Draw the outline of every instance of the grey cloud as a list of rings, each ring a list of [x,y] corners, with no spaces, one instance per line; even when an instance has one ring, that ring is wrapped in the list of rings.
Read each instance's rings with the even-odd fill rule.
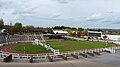
[[[104,15],[103,17],[102,13],[96,13],[92,15],[87,17],[86,19],[87,21],[91,21],[94,22],[92,21],[97,22],[103,20],[104,20]]]
[[[101,23],[110,23],[112,21],[108,19],[103,19],[105,20],[101,20]]]
[[[15,11],[11,14],[15,15],[19,14],[28,15],[34,14],[34,12],[28,11]]]
[[[74,0],[53,0],[51,1],[56,1],[63,4],[66,4],[72,1],[76,1]]]
[[[120,23],[120,19],[119,18],[120,12],[108,11],[106,12],[98,14],[100,13],[96,14],[94,14],[90,16],[86,19],[87,21],[96,22],[105,23],[118,24]]]
[[[62,19],[50,18],[46,18],[35,16],[28,16],[32,18],[33,18],[33,17],[40,20],[48,20],[49,22],[53,21],[62,22],[67,22],[65,23],[69,22],[73,22],[71,21],[66,19]]]
[[[116,22],[113,23],[115,24],[120,24],[120,21]]]
[[[32,7],[31,10],[34,10],[39,8],[39,6],[35,6],[37,7]]]
[[[0,12],[1,12],[1,15],[0,18],[3,17],[3,19],[7,19],[8,17],[11,17],[11,21],[13,18],[14,20],[24,20],[25,17],[27,17],[28,15],[33,15],[34,13],[33,10],[36,9],[37,7],[32,6],[32,7],[30,6],[30,7],[28,7],[26,6],[26,1],[28,1],[28,0],[21,0],[17,2],[16,0],[0,0]],[[3,17],[4,15],[5,17]],[[8,13],[10,13],[8,14]],[[2,12],[1,11],[2,11]],[[12,17],[11,17],[12,16]]]
[[[55,13],[57,14],[52,14],[54,15],[50,18],[58,18],[62,15],[59,13]]]
[[[5,3],[4,4],[3,0],[0,0],[0,9],[2,9],[2,7],[3,7]]]
[[[97,18],[95,19],[90,19],[86,21],[96,22],[99,22],[105,19],[103,18]]]
[[[6,22],[6,23],[12,20],[13,22],[20,21],[25,22],[27,24],[32,23],[30,24],[34,24],[34,21],[36,21],[39,23],[35,25],[37,26],[41,25],[41,23],[45,25],[49,25],[49,24],[45,22],[49,22],[52,26],[53,25],[52,22],[54,22],[56,24],[60,24],[60,23],[57,22],[62,22],[61,24],[66,23],[65,24],[69,23],[68,22],[72,24],[70,25],[76,26],[82,26],[80,25],[87,27],[87,26],[92,27],[93,26],[100,27],[99,26],[100,24],[104,24],[103,25],[108,23],[109,26],[113,24],[114,25],[119,25],[120,17],[119,18],[120,14],[120,8],[118,4],[120,1],[118,0],[113,1],[111,0],[108,1],[104,0],[0,0],[0,18],[3,18]],[[94,24],[91,22],[95,22],[95,24],[94,26],[91,24]],[[96,15],[93,14],[96,13]],[[74,23],[74,24],[72,23],[73,21]],[[117,11],[118,13],[115,12]],[[109,1],[109,5],[108,3]],[[86,18],[87,16],[87,20]],[[68,24],[69,25],[71,24]]]

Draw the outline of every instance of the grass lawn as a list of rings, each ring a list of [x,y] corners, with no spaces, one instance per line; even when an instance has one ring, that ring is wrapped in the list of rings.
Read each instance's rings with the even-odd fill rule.
[[[70,48],[65,45],[61,45],[57,42],[53,41],[54,42],[46,42],[52,47],[58,49],[62,52],[65,51],[70,51],[84,49],[97,48],[103,48],[108,47],[117,46],[114,44],[108,43],[106,47],[106,43],[102,42],[88,41],[73,41],[67,40],[62,42],[64,42],[64,43],[72,47],[73,48]]]
[[[16,46],[12,47],[12,49],[14,52],[23,53],[24,53],[24,46],[25,48],[25,53],[31,54],[42,53],[48,53],[50,51],[47,51],[44,47],[30,44],[26,44],[24,45]]]
[[[115,46],[115,44],[108,43],[106,47],[106,43],[105,42],[101,42],[91,41],[68,41],[70,40],[66,41],[63,43],[68,44],[70,44],[68,45],[74,46],[79,49],[83,49],[92,48],[102,48]]]
[[[88,41],[74,41],[66,40],[61,42],[55,41],[49,41],[46,43],[55,49],[59,49],[61,51],[59,52],[71,51],[84,49],[97,48],[102,48],[116,46],[115,44],[108,43],[106,47],[106,43],[102,42]],[[25,52],[30,54],[43,53],[47,53],[51,51],[46,50],[44,47],[30,44],[26,44],[24,45],[16,46],[12,47],[12,49],[15,53],[16,52],[24,53],[24,46],[26,48]]]
[[[61,51],[59,52],[68,51],[72,51],[71,48],[67,47],[63,45],[61,45],[56,41],[51,41],[46,43],[51,46],[51,47],[55,49],[59,49]]]

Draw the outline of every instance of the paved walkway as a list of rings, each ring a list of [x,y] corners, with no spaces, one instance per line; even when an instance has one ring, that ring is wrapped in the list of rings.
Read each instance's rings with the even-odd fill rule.
[[[26,63],[14,63],[12,62],[8,63],[0,62],[0,67],[17,67],[15,66],[20,67],[120,67],[120,58],[119,60],[120,56],[120,50],[119,50],[114,54],[110,54],[106,53],[108,54],[102,54],[104,55],[94,57],[86,58],[81,58],[77,60],[75,59],[66,61],[62,60],[62,61],[48,62],[43,62],[33,63],[29,63],[27,59]]]
[[[39,63],[30,63],[32,64],[28,63],[0,63],[0,67],[116,67],[114,66],[105,64],[93,62],[82,61],[78,60],[69,60],[71,61],[67,61],[53,62]]]
[[[84,60],[92,62],[102,63],[112,65],[119,67],[120,67],[120,50],[117,50],[115,54],[104,54],[100,56],[91,58],[86,58],[82,60]]]

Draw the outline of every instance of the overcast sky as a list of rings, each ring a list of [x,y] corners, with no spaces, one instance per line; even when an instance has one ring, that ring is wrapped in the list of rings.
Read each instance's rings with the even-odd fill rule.
[[[10,24],[11,21],[14,25],[15,22],[22,22],[24,26],[25,25],[31,25],[43,27],[48,27],[60,25],[75,27],[93,28],[120,28],[120,0],[0,0],[0,18],[3,18],[5,22],[5,24]]]

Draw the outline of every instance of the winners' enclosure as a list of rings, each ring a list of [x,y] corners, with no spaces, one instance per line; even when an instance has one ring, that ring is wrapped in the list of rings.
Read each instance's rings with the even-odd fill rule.
[[[23,35],[12,35],[0,36],[0,59],[5,62],[16,61],[16,60],[18,61],[24,59],[28,60],[31,64],[32,63],[36,61],[43,61],[50,60],[48,61],[52,62],[59,59],[57,58],[63,58],[61,59],[67,60],[72,57],[77,59],[83,57],[87,58],[95,56],[100,55],[104,52],[111,53],[115,53],[115,50],[120,48],[118,44],[113,44],[115,43],[111,41],[99,40],[87,40],[79,38],[72,37],[70,36],[60,35],[50,34],[52,35],[40,34],[25,34]]]

